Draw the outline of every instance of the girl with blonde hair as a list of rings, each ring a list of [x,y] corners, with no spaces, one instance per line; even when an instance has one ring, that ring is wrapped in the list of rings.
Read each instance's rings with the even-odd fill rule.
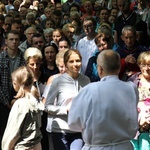
[[[23,149],[34,150],[41,150],[41,139],[42,137],[40,129],[41,125],[41,112],[43,109],[43,104],[40,102],[38,93],[36,89],[33,85],[34,79],[33,74],[30,69],[24,66],[23,66],[15,70],[12,74],[12,80],[13,86],[17,94],[15,97],[17,99],[12,107],[11,111],[10,112],[9,117],[5,131],[2,141],[2,149],[5,150],[19,150]]]

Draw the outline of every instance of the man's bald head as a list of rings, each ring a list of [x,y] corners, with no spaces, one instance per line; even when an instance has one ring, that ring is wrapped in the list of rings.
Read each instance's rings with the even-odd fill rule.
[[[97,61],[97,65],[101,67],[101,69],[103,69],[104,74],[107,75],[114,75],[116,74],[117,76],[120,70],[121,65],[120,62],[120,57],[118,53],[112,50],[108,49],[109,50],[105,50],[101,52],[98,56]]]

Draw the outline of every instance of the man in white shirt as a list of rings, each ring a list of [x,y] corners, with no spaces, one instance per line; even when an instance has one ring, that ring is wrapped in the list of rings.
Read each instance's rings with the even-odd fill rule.
[[[89,58],[93,56],[98,48],[97,47],[94,40],[95,40],[95,36],[98,34],[95,32],[96,26],[96,20],[92,17],[86,17],[83,21],[83,28],[86,36],[84,38],[80,39],[77,45],[77,51],[78,49],[81,54],[82,58],[82,62],[81,73],[83,73],[84,74],[86,70],[87,65]]]
[[[133,146],[129,141],[134,138],[138,129],[138,114],[137,109],[138,95],[138,91],[135,85],[131,82],[124,82],[118,79],[118,75],[120,68],[120,58],[116,51],[110,50],[105,50],[100,53],[97,60],[98,67],[98,71],[101,81],[89,84],[82,89],[79,93],[76,98],[74,98],[69,112],[68,123],[70,129],[75,131],[82,132],[82,136],[85,144],[82,150],[133,150]]]

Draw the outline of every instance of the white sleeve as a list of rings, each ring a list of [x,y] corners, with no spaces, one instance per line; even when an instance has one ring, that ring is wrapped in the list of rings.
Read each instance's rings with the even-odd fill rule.
[[[66,106],[59,106],[53,105],[56,103],[54,102],[58,100],[57,99],[59,92],[59,82],[56,77],[56,80],[53,81],[49,90],[46,100],[45,107],[45,111],[49,113],[49,114],[56,115],[67,115],[67,110]]]
[[[4,150],[8,150],[12,148],[16,145],[16,143],[20,137],[21,136],[21,132],[22,124],[26,115],[26,113],[24,113],[23,108],[20,107],[20,102],[17,102],[20,100],[16,101],[11,109],[8,120],[6,128],[3,136],[2,143],[2,149]],[[23,106],[22,104],[21,106]]]
[[[42,97],[47,98],[48,94],[48,93],[50,89],[51,84],[47,85],[46,84]]]
[[[68,124],[70,129],[75,131],[82,132],[82,131],[86,126],[86,121],[88,120],[88,116],[90,115],[92,107],[91,102],[92,104],[92,98],[90,93],[90,89],[89,91],[86,85],[86,87],[82,89],[81,90],[78,95],[74,98],[69,112],[68,119]]]

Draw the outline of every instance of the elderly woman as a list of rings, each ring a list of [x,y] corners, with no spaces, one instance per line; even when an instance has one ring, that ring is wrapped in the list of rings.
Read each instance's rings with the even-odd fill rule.
[[[44,35],[46,42],[46,44],[48,44],[53,40],[52,36],[52,32],[55,30],[52,28],[48,28],[44,30]]]
[[[24,54],[24,58],[27,66],[30,68],[34,75],[34,82],[37,88],[39,88],[39,94],[41,95],[42,92],[43,94],[44,86],[44,78],[40,69],[42,63],[42,59],[43,57],[41,51],[39,49],[32,47],[31,47],[27,49]]]
[[[71,104],[72,98],[73,98],[77,95],[80,90],[90,82],[88,78],[82,74],[79,73],[81,67],[81,63],[82,59],[80,54],[77,50],[69,49],[64,55],[64,62],[66,69],[67,67],[66,73],[64,73],[60,76],[53,80],[46,100],[45,109],[48,113],[54,116],[53,119],[51,127],[52,133],[52,139],[54,147],[54,150],[65,150],[72,149],[81,150],[83,145],[82,136],[81,138],[81,133],[77,133],[69,129],[67,121],[68,116],[68,112]],[[54,104],[55,101],[55,106]]]
[[[36,21],[36,18],[35,13],[31,12],[28,12],[26,16],[27,26],[28,27],[32,27],[30,26],[35,27],[37,26],[35,25],[37,25],[35,21]]]
[[[30,68],[33,73],[34,77],[34,83],[35,87],[37,87],[38,92],[40,96],[41,99],[42,97],[42,96],[45,86],[45,77],[43,73],[40,69],[42,61],[43,56],[42,55],[41,51],[39,49],[32,47],[31,47],[27,49],[24,54],[24,58],[26,62],[26,65]],[[41,130],[43,137],[41,142],[42,146],[42,149],[48,149],[48,139],[46,130],[47,118],[47,113],[43,113],[42,118],[42,126]]]
[[[141,71],[135,74],[131,77],[130,76],[129,81],[133,81],[137,86],[139,91],[139,101],[138,105],[139,117],[139,131],[138,135],[132,142],[134,146],[135,150],[149,150],[150,146],[150,109],[150,51],[145,51],[147,52],[142,52],[139,56],[137,60],[137,63]]]
[[[37,87],[40,97],[41,97],[41,96],[43,92],[45,87],[44,78],[43,74],[40,69],[42,63],[42,59],[43,57],[41,51],[39,49],[32,47],[31,47],[27,49],[24,54],[24,57],[26,65],[29,67],[32,72],[34,76],[33,75],[34,79],[34,83],[35,87]],[[12,104],[16,101],[14,100],[12,100],[11,103]],[[13,94],[14,96],[14,91]],[[13,92],[13,89],[12,90]]]

